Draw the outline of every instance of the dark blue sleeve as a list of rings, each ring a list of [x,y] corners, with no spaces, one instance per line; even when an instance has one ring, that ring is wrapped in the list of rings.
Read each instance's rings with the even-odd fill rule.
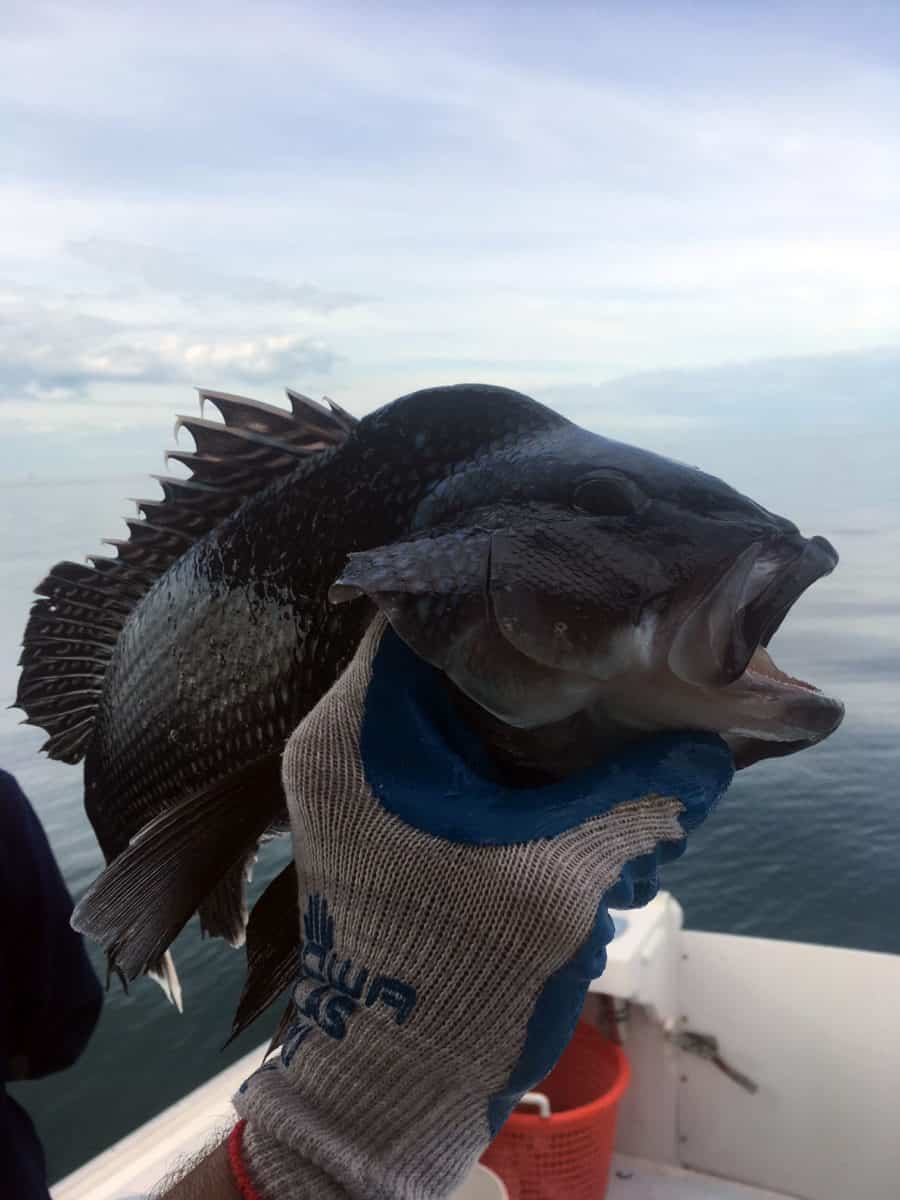
[[[0,903],[3,915],[0,930],[0,1051],[5,1079],[34,1078],[67,1068],[77,1060],[94,1030],[102,1003],[102,991],[80,938],[68,922],[74,907],[40,822],[14,777],[0,770]]]

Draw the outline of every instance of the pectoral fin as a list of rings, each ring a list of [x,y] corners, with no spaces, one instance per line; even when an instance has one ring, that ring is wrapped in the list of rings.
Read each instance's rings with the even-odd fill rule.
[[[365,594],[382,610],[399,636],[426,661],[452,674],[455,662],[466,655],[473,638],[483,631],[489,618],[486,594],[489,575],[491,534],[481,530],[464,530],[431,537],[423,537],[351,555],[344,571],[328,592],[332,603],[342,603]]]

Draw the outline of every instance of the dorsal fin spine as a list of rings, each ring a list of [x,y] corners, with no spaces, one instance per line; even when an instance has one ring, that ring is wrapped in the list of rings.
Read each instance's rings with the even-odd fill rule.
[[[188,429],[195,443],[194,452],[171,450],[166,455],[191,469],[191,477],[153,476],[161,485],[161,499],[136,501],[140,517],[124,519],[130,533],[128,539],[105,539],[117,552],[115,557],[91,555],[87,564],[57,563],[35,589],[39,599],[34,602],[25,634],[16,704],[26,712],[28,723],[42,725],[51,735],[43,748],[53,757],[76,763],[90,742],[105,669],[130,612],[165,571],[200,538],[253,495],[321,451],[343,443],[356,421],[329,400],[329,408],[289,390],[290,412],[228,393],[199,389],[201,417],[178,417],[175,429]],[[201,415],[207,401],[221,412],[222,422],[209,421]]]

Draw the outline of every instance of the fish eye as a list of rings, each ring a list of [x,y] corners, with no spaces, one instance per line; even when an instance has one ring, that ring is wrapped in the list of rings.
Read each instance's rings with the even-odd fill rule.
[[[626,516],[638,511],[646,502],[647,498],[640,488],[628,477],[615,472],[605,472],[591,475],[583,478],[576,483],[572,496],[572,504],[575,509],[592,515],[605,516]]]

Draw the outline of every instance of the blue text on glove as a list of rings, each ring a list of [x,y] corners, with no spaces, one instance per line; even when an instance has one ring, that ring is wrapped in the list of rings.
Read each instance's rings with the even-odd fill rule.
[[[334,947],[334,917],[329,913],[328,900],[316,893],[308,897],[307,911],[303,919],[304,935],[300,951],[299,973],[292,994],[295,1019],[287,1030],[281,1052],[282,1061],[287,1066],[302,1043],[315,1026],[331,1037],[339,1040],[345,1036],[348,1020],[362,1008],[371,1008],[377,1004],[394,1010],[396,1025],[403,1025],[416,1005],[416,989],[399,979],[379,973],[372,976],[366,966],[356,966],[350,958],[340,959]]]

